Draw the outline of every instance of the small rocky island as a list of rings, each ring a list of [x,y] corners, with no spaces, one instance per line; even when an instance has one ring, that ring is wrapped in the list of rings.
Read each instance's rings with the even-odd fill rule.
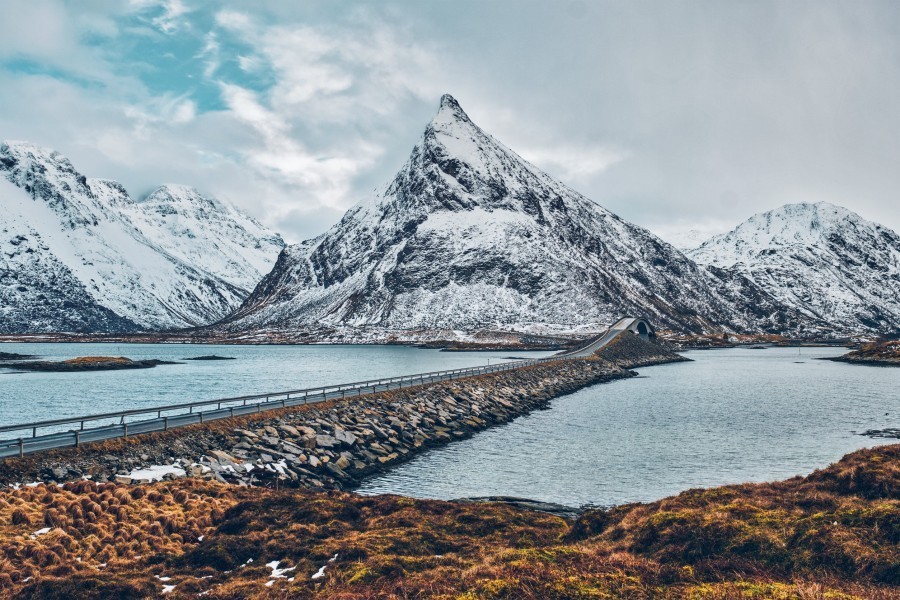
[[[900,366],[900,341],[887,341],[883,342],[876,342],[863,344],[857,349],[839,357],[829,358],[826,360],[856,364],[860,364],[878,366]]]
[[[134,360],[124,357],[89,356],[70,359],[62,361],[42,361],[10,362],[0,363],[0,367],[11,368],[18,370],[50,372],[70,372],[139,369],[151,368],[163,364],[180,364],[173,362],[154,359],[142,360]]]
[[[14,353],[0,352],[0,361],[9,361],[30,360],[38,357],[35,355],[31,355]]]

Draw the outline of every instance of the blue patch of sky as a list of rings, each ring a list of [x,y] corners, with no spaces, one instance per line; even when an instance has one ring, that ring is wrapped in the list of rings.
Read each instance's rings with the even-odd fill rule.
[[[211,11],[194,11],[182,17],[169,33],[154,27],[152,19],[161,15],[143,13],[129,17],[125,28],[144,29],[144,35],[122,36],[119,62],[120,68],[139,78],[152,94],[185,96],[194,101],[199,112],[219,110],[226,108],[222,100],[220,82],[233,83],[262,93],[274,83],[274,76],[262,61],[256,61],[259,67],[253,70],[242,69],[239,60],[240,56],[253,56],[253,49],[215,24],[215,14]]]
[[[202,10],[183,15],[169,33],[161,30],[153,20],[162,16],[162,8],[154,7],[120,19],[120,34],[114,37],[86,34],[81,42],[98,50],[118,75],[137,78],[151,95],[167,95],[188,98],[195,102],[198,112],[221,110],[226,108],[222,98],[220,83],[225,82],[263,93],[275,84],[275,75],[265,60],[255,56],[254,49],[226,30],[216,26],[214,12]],[[102,87],[104,83],[86,78],[24,55],[0,63],[0,68],[18,74],[47,76],[84,87]],[[241,57],[251,58],[252,68],[241,68]],[[217,48],[209,48],[211,38]]]
[[[34,60],[25,56],[22,56],[0,62],[0,68],[9,72],[17,74],[49,77],[77,85],[87,88],[93,87],[98,88],[103,86],[102,82],[80,76],[71,72],[49,64]]]

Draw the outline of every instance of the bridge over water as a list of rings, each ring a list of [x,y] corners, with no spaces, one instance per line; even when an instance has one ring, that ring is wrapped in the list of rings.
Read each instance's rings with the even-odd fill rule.
[[[549,362],[580,359],[589,357],[624,333],[635,334],[649,340],[656,335],[648,320],[642,318],[626,317],[618,321],[606,332],[590,340],[582,347],[545,358],[510,362],[486,366],[441,371],[313,388],[218,399],[19,424],[0,427],[0,435],[9,434],[20,436],[0,441],[0,458],[18,456],[57,448],[78,447],[82,444],[168,430],[189,425],[290,407],[363,396],[381,392],[517,369]]]

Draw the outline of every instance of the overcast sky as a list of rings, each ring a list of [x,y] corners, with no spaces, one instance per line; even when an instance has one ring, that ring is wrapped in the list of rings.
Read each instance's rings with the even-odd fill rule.
[[[399,169],[446,91],[454,95],[477,124],[526,158],[609,209],[672,240],[682,231],[723,232],[754,213],[790,202],[829,200],[900,231],[900,2],[753,1],[487,1],[442,0],[368,3],[332,1],[211,2],[134,0],[130,2],[27,0],[4,3],[0,26],[0,139],[28,140],[63,151],[86,176],[118,179],[138,198],[165,182],[185,183],[234,202],[294,242],[320,233]]]

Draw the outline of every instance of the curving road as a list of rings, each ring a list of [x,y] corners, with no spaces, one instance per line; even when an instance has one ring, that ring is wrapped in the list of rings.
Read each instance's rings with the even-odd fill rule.
[[[628,331],[645,335],[652,331],[652,329],[646,319],[631,317],[625,317],[613,324],[607,332],[589,341],[586,345],[581,348],[556,355],[559,358],[583,358],[591,356],[611,342],[624,332]],[[646,334],[640,332],[640,325],[643,323]]]

